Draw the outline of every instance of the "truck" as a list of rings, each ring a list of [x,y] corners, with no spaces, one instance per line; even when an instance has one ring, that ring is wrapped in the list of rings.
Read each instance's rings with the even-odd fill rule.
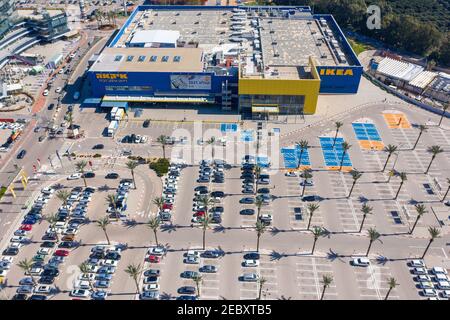
[[[108,131],[107,132],[109,137],[112,137],[117,129],[118,129],[119,124],[118,121],[114,120],[113,120],[108,127]]]
[[[124,109],[120,108],[119,108],[114,117],[114,120],[118,121],[122,120],[122,119],[124,115]]]
[[[118,107],[113,107],[111,110],[110,115],[110,119],[113,120],[115,119],[115,116],[117,112],[119,109]]]

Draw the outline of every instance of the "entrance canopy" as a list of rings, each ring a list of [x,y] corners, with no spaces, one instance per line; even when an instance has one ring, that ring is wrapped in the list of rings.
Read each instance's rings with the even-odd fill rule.
[[[276,105],[252,105],[252,113],[259,113],[274,114],[278,114],[279,112],[279,107]]]
[[[197,97],[175,96],[104,96],[103,101],[118,101],[152,103],[199,103],[210,104],[215,103],[215,99],[211,97]]]

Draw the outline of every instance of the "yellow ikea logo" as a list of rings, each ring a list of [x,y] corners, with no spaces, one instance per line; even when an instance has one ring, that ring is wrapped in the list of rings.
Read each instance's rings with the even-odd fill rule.
[[[351,69],[335,69],[329,68],[331,69],[321,69],[320,71],[320,75],[333,76],[353,76],[353,70]]]
[[[104,73],[97,73],[96,76],[97,79],[111,79],[109,80],[123,79],[127,80],[127,74],[122,74]]]

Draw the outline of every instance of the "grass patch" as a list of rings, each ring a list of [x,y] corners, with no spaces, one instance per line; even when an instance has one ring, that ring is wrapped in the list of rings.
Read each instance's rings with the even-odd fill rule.
[[[349,42],[353,50],[357,56],[364,51],[373,49],[374,48],[370,46],[356,41],[357,40],[352,39],[348,39]]]

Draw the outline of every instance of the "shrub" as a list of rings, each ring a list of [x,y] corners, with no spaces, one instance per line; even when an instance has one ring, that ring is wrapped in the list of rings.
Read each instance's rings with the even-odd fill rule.
[[[93,155],[93,158],[99,158],[103,155],[97,153]]]
[[[169,169],[170,163],[168,159],[161,158],[151,163],[150,162],[149,168],[150,166],[150,169],[154,170],[158,177],[160,177],[167,173],[168,173]]]

